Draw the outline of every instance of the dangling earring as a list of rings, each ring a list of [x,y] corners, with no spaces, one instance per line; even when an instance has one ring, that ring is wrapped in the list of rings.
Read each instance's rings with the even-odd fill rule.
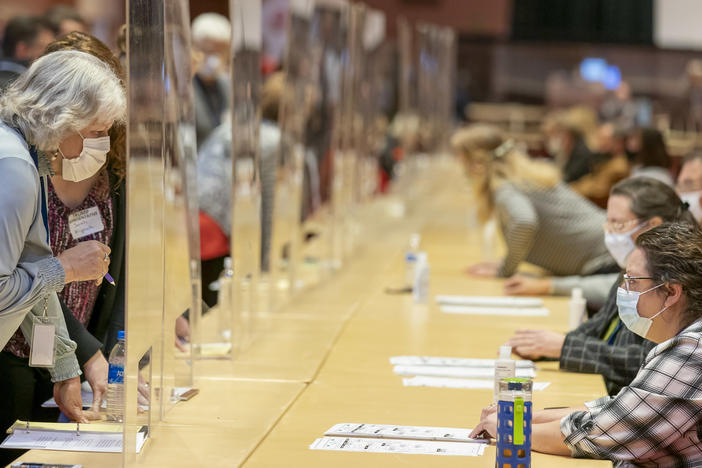
[[[54,151],[50,159],[52,162],[57,160],[58,156],[58,150],[57,150],[55,151]]]

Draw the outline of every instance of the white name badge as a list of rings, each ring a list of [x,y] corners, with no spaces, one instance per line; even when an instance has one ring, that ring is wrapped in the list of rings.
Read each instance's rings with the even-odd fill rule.
[[[55,320],[51,317],[34,317],[32,331],[29,365],[33,367],[54,367],[56,328]]]
[[[89,208],[70,214],[68,219],[70,232],[74,239],[78,239],[104,230],[104,224],[103,224],[100,212],[97,206],[94,206]]]

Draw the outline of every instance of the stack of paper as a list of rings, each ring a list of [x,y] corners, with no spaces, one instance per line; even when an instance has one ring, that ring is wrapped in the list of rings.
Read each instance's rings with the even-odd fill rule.
[[[123,430],[121,425],[96,423],[83,425],[80,429],[73,423],[46,423],[30,422],[30,429],[26,430],[26,422],[18,421],[10,429],[10,433],[0,445],[5,448],[22,449],[37,449],[67,451],[79,451],[109,453],[118,453],[122,451],[123,439]],[[145,430],[140,430],[136,437],[136,452],[140,452],[146,439],[146,434]]]
[[[495,359],[482,359],[447,357],[417,356],[396,356],[390,358],[390,363],[394,365],[393,370],[397,375],[415,377],[403,379],[403,385],[408,386],[434,387],[441,388],[479,389],[493,389]],[[515,376],[522,378],[535,378],[535,369],[534,362],[529,360],[516,360]],[[534,383],[533,390],[538,391],[545,389],[551,383],[545,382]]]
[[[416,426],[403,426],[353,423],[342,423],[334,426],[325,432],[325,437],[316,440],[310,445],[310,449],[317,450],[335,450],[361,452],[447,455],[478,456],[483,454],[488,441],[479,439],[471,439],[469,435],[472,429]]]
[[[440,310],[445,313],[475,315],[523,316],[547,316],[549,313],[548,309],[544,308],[542,299],[536,298],[515,297],[505,296],[462,296],[438,295],[435,300],[440,306]]]

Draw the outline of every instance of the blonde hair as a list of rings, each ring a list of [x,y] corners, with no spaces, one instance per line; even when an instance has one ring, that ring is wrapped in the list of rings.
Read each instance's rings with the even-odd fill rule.
[[[20,128],[29,144],[34,145],[40,150],[48,151],[55,150],[63,139],[72,132],[82,129],[96,121],[122,123],[126,115],[126,96],[120,80],[106,64],[88,53],[76,51],[57,51],[45,55],[34,61],[30,68],[17,78],[0,97],[0,119],[8,125]]]
[[[524,190],[551,189],[561,182],[561,175],[558,169],[551,163],[533,160],[514,145],[511,140],[506,139],[502,131],[496,127],[484,124],[474,124],[459,130],[455,132],[451,139],[451,146],[454,152],[465,158],[470,165],[485,168],[469,175],[474,182],[473,186],[478,207],[478,217],[481,222],[485,222],[492,216],[494,209],[494,193],[503,183],[511,183],[519,189]]]

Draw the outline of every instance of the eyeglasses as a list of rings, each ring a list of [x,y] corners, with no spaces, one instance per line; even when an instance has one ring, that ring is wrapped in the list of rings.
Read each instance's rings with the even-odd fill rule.
[[[612,222],[608,221],[603,224],[603,230],[608,233],[612,233],[617,234],[624,233],[628,232],[632,230],[637,230],[644,225],[647,221],[640,222],[639,219],[632,219],[632,220],[621,222]],[[639,224],[635,226],[636,223],[640,223]]]
[[[654,278],[650,276],[643,276],[633,277],[626,274],[623,275],[623,280],[626,291],[629,292],[631,287],[636,284],[636,281],[639,280],[648,279],[653,280]]]

